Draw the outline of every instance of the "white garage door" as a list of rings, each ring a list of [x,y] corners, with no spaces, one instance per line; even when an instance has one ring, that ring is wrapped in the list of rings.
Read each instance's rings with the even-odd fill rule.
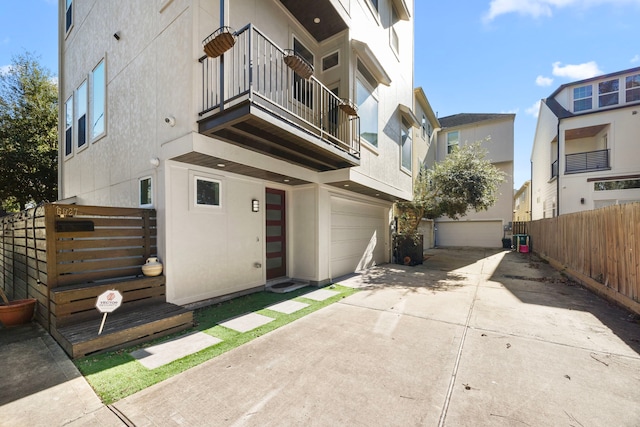
[[[331,200],[331,274],[333,278],[371,267],[378,264],[388,262],[388,253],[387,246],[389,230],[388,221],[388,209],[383,207],[371,205],[333,196]]]
[[[463,246],[495,248],[502,247],[503,230],[502,221],[453,221],[451,222],[440,222],[436,223],[436,246],[465,247]]]

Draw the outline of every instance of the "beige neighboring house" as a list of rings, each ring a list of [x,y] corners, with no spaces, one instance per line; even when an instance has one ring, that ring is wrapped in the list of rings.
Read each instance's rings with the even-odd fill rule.
[[[515,222],[527,221],[531,221],[531,181],[527,180],[515,193],[513,203],[514,203],[513,220]]]
[[[420,128],[414,134],[414,150],[413,179],[415,180],[420,169],[424,165],[430,165],[435,162],[437,133],[440,128],[440,124],[436,115],[432,108],[430,103],[422,88],[420,87],[414,89],[414,111],[416,116],[420,123]],[[423,249],[433,248],[435,244],[434,221],[432,220],[423,219],[419,227],[419,231],[423,236]]]
[[[594,209],[610,205],[640,201],[640,164],[638,160],[638,136],[640,132],[640,67],[638,67],[562,85],[541,102],[532,153],[532,220],[547,218],[563,214]]]
[[[60,199],[86,205],[156,208],[158,215],[158,254],[165,266],[167,301],[179,304],[262,289],[267,285],[296,278],[320,286],[340,276],[391,260],[392,203],[412,198],[412,177],[417,163],[413,139],[422,132],[420,118],[414,112],[414,0],[159,0],[153,1],[67,0],[59,2]],[[235,44],[219,57],[213,50],[206,56],[202,46],[224,31],[226,26]]]
[[[499,191],[500,195],[495,205],[486,211],[476,212],[472,210],[458,220],[442,217],[435,220],[435,245],[445,247],[481,247],[496,248],[501,247],[506,226],[512,221],[513,211],[513,168],[514,146],[514,126],[515,114],[476,114],[462,113],[438,119],[441,127],[437,132],[435,162],[444,160],[454,147],[473,143],[479,141],[487,151],[487,158],[492,164],[505,173],[505,180],[501,185]]]

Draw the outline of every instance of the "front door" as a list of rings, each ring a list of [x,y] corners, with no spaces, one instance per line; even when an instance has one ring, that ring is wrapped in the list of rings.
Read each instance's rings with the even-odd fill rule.
[[[267,188],[266,191],[266,280],[286,276],[286,233],[285,210],[285,191]]]

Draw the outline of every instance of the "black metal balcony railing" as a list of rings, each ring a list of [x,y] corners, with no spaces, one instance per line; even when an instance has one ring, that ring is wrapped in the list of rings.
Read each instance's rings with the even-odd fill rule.
[[[600,150],[580,153],[568,154],[565,157],[566,161],[565,172],[567,174],[606,169],[610,169],[609,156],[610,149]]]
[[[322,139],[357,159],[360,159],[359,128],[359,117],[347,114],[341,107],[344,103],[341,99],[314,77],[305,79],[294,73],[284,62],[285,52],[253,25],[249,24],[236,32],[237,41],[234,47],[218,58],[201,57],[203,93],[201,116],[214,115],[241,103],[248,101],[306,132]]]
[[[558,160],[555,160],[551,165],[551,178],[557,177],[559,172],[558,171]]]

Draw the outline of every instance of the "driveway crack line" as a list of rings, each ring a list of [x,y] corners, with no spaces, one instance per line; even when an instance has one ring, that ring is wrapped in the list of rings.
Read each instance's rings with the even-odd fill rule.
[[[438,427],[444,427],[450,401],[452,396],[461,359],[463,350],[473,311],[481,281],[484,279],[480,276],[476,284],[476,288],[474,294],[467,316],[462,335],[458,351],[452,373],[442,410],[438,425]]]

